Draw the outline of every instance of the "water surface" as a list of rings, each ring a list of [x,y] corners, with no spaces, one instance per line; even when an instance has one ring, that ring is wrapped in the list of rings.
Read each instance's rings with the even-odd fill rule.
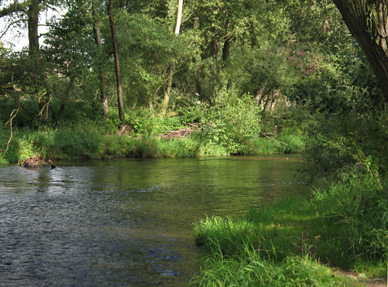
[[[197,261],[201,256],[201,250],[195,246],[192,231],[194,222],[208,215],[235,216],[243,215],[248,208],[270,203],[285,194],[306,192],[307,188],[295,180],[295,171],[299,163],[297,156],[281,156],[207,158],[199,159],[124,159],[105,161],[59,162],[57,168],[51,170],[47,167],[32,169],[14,166],[4,166],[0,168],[0,286],[187,286],[194,273],[199,270]]]

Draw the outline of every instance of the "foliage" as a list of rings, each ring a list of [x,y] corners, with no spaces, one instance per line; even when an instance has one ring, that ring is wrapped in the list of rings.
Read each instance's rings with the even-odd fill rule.
[[[223,90],[218,93],[217,100],[213,106],[207,108],[203,107],[205,110],[204,116],[201,120],[202,131],[204,139],[210,143],[214,143],[225,148],[228,154],[249,154],[254,145],[254,141],[259,137],[261,127],[260,122],[260,109],[250,95],[245,95],[240,98],[237,92],[232,90]]]
[[[191,48],[182,38],[178,38],[169,30],[162,27],[155,21],[145,15],[137,14],[131,15],[123,11],[118,18],[117,24],[120,52],[122,56],[121,63],[124,67],[127,66],[131,69],[123,69],[122,73],[124,80],[124,91],[127,91],[127,102],[132,105],[137,105],[141,106],[152,105],[161,99],[162,93],[167,82],[169,66],[175,63],[178,70],[190,56]]]
[[[350,268],[358,268],[359,272],[364,272],[362,262],[370,262],[374,267],[374,275],[384,276],[386,271],[383,263],[388,259],[388,240],[387,227],[388,199],[386,191],[387,182],[381,183],[371,176],[361,176],[355,173],[353,177],[344,182],[315,191],[310,199],[294,196],[282,199],[274,205],[251,210],[245,218],[238,219],[214,217],[203,219],[195,225],[195,242],[208,251],[208,258],[204,268],[194,281],[198,285],[209,286],[215,282],[220,282],[224,285],[232,284],[254,286],[283,286],[283,280],[292,279],[295,284],[312,284],[319,286],[331,286],[325,284],[339,284],[324,281],[333,276],[331,271],[320,265],[319,260],[330,263],[331,266]],[[272,266],[273,273],[267,274],[262,268]],[[320,272],[331,274],[324,279],[319,276]],[[311,274],[312,270],[321,270],[318,274]],[[309,269],[313,263],[315,268]]]
[[[387,123],[388,121],[386,111],[378,112],[371,111],[360,114],[356,111],[327,115],[317,115],[318,120],[308,130],[308,137],[304,154],[306,160],[303,170],[306,176],[312,179],[321,176],[328,176],[341,177],[346,171],[346,170],[355,166],[366,173],[371,173],[377,176],[377,171],[382,175],[386,174],[387,158]]]

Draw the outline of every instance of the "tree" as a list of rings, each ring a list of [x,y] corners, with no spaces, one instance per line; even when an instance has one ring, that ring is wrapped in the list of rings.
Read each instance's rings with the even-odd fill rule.
[[[114,55],[115,63],[116,81],[117,85],[117,95],[119,114],[120,121],[123,123],[125,118],[122,93],[122,88],[120,70],[119,55],[118,51],[117,36],[116,29],[113,16],[113,0],[109,0],[108,7],[108,14],[110,23],[112,38],[113,51]]]
[[[175,68],[175,63],[172,63],[169,69],[169,74],[168,85],[164,95],[164,100],[163,109],[164,113],[167,109],[170,97],[170,95],[172,84],[172,80]],[[178,36],[179,34],[181,24],[182,16],[183,0],[178,0],[177,18],[176,20],[175,31],[175,35]]]
[[[44,10],[48,3],[42,0],[29,0],[21,3],[17,1],[12,2],[9,6],[7,6],[0,10],[0,17],[4,17],[6,16],[13,17],[18,14],[17,20],[25,20],[24,18],[27,18],[26,22],[27,22],[29,46],[29,59],[30,67],[28,73],[32,79],[34,92],[38,101],[40,112],[44,119],[49,118],[50,95],[50,91],[42,89],[43,84],[45,77],[42,65],[41,64],[41,59],[39,43],[39,33],[38,35],[39,18],[40,12]],[[13,23],[19,22],[18,21],[14,21]]]
[[[388,18],[388,0],[333,0],[342,15],[345,22],[351,32],[359,44],[376,76],[384,96],[384,102],[388,102]]]
[[[101,27],[102,23],[101,22],[100,15],[98,7],[98,0],[93,0],[92,4],[93,16],[95,39],[96,45],[98,46],[99,54],[101,54],[103,49],[102,46],[101,31]],[[98,66],[101,89],[101,99],[103,108],[103,112],[105,116],[106,118],[109,110],[108,101],[106,93],[105,72],[103,68],[101,63],[99,63],[99,68]]]

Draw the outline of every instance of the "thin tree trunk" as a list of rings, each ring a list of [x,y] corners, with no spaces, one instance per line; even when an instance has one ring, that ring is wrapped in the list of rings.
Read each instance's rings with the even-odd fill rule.
[[[226,39],[224,43],[223,50],[223,67],[226,68],[228,67],[228,63],[230,56],[230,43],[231,45],[230,39]]]
[[[113,0],[109,0],[108,9],[108,13],[110,24],[112,37],[113,53],[114,51],[115,67],[116,76],[117,88],[117,95],[119,114],[120,121],[123,123],[125,119],[124,108],[123,104],[122,91],[121,77],[120,72],[120,68],[118,50],[117,37],[115,25],[113,15]]]
[[[202,92],[201,77],[202,79],[202,71],[201,56],[197,55],[198,56],[194,56],[194,60],[196,67],[196,87],[197,95],[199,98],[199,100],[203,100],[204,98]],[[199,21],[197,16],[194,20],[194,22],[193,26],[194,30],[199,30]],[[194,44],[194,45],[199,46],[200,44],[197,40]]]
[[[172,85],[172,80],[175,70],[175,63],[172,63],[169,70],[169,76],[168,85],[164,95],[163,113],[164,112],[166,112],[170,98],[170,94]],[[179,34],[181,23],[182,16],[183,0],[178,0],[178,6],[176,23],[175,30],[175,35],[178,36]]]
[[[214,83],[216,82],[217,76],[217,65],[218,47],[218,40],[214,38],[211,43],[211,55],[213,59],[213,63],[211,71],[211,75],[212,73]]]
[[[267,95],[263,110],[264,113],[267,113],[271,111],[271,109],[273,98],[273,91],[270,91],[272,92]]]
[[[39,95],[39,88],[43,83],[44,74],[40,66],[40,60],[39,37],[38,31],[40,7],[41,0],[32,0],[28,8],[27,15],[29,47],[29,56],[31,60],[32,66],[31,72],[39,108],[40,114],[43,120],[47,120],[51,115],[52,110],[50,106],[50,92],[45,92],[41,95]]]
[[[255,99],[258,105],[260,105],[262,98],[263,95],[268,82],[268,78],[266,78],[259,89],[257,90],[256,94]]]
[[[222,53],[223,64],[223,68],[227,68],[229,63],[230,53],[230,46],[231,44],[230,37],[227,36],[224,42]],[[227,34],[230,29],[231,24],[230,20],[226,23],[225,34],[226,32]]]
[[[166,112],[168,105],[170,97],[170,95],[172,84],[172,80],[175,68],[175,66],[173,63],[170,67],[170,69],[167,89],[166,90],[164,96],[163,112]]]
[[[98,9],[98,0],[93,0],[93,10],[94,24],[95,40],[96,44],[98,47],[100,54],[102,53],[102,48],[101,33],[100,29],[101,25],[101,21]],[[100,61],[99,60],[98,66],[100,83],[101,87],[101,99],[103,110],[104,116],[107,117],[108,112],[109,108],[108,105],[108,101],[106,93],[106,88],[105,81],[104,70]]]
[[[180,28],[181,24],[182,15],[183,7],[183,0],[178,0],[178,7],[176,23],[175,31],[175,35],[179,35]]]

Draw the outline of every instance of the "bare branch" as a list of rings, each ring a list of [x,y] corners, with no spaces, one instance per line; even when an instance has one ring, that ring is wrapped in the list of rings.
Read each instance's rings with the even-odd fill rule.
[[[26,21],[22,19],[19,19],[19,20],[11,22],[12,23],[9,23],[5,30],[0,34],[0,38],[1,38],[6,34],[10,27],[14,25],[15,24]]]
[[[17,88],[12,84],[13,89],[18,95],[19,99],[18,108],[13,110],[10,115],[10,117],[8,121],[7,121],[5,125],[9,124],[10,128],[10,137],[7,143],[7,146],[5,151],[3,152],[2,157],[3,159],[9,148],[10,143],[13,137],[13,129],[12,122],[19,112],[21,108],[21,95],[20,97],[21,90]],[[13,83],[13,79],[12,77],[12,81]]]

